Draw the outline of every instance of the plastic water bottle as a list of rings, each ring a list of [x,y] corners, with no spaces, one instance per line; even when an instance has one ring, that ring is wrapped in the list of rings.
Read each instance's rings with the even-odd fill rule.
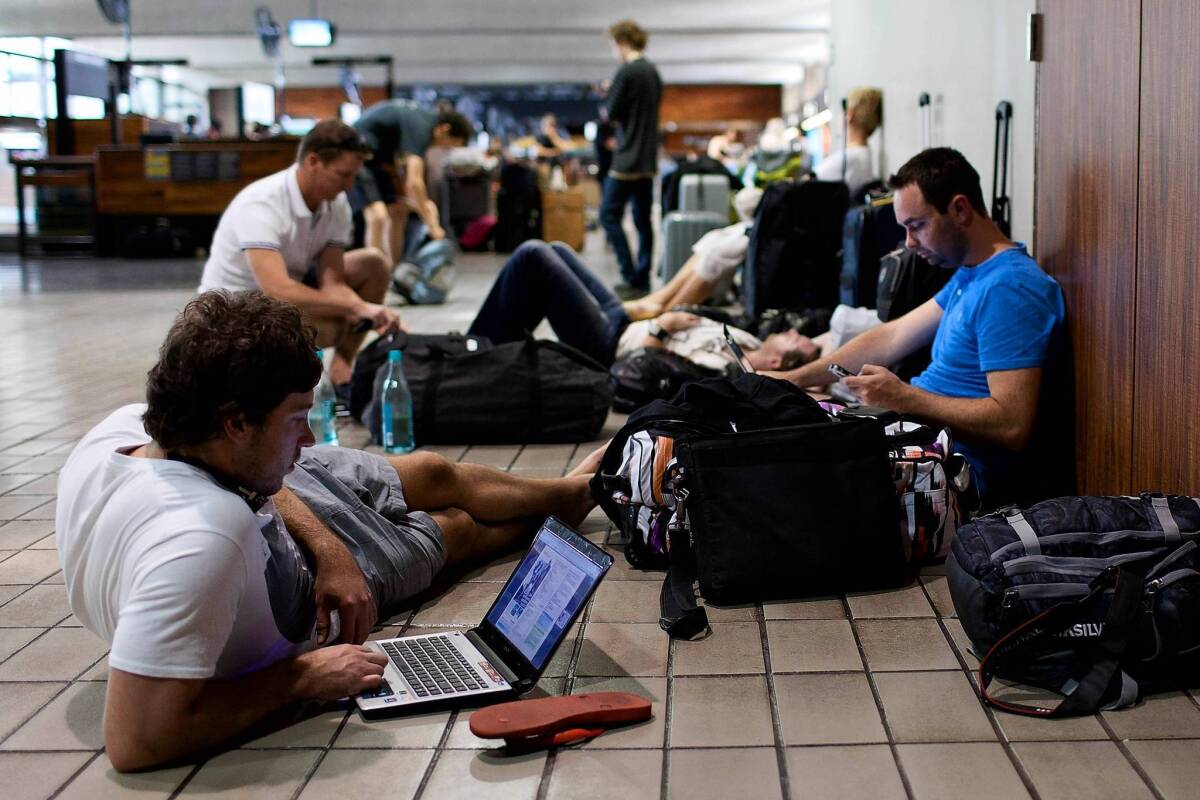
[[[338,445],[339,441],[335,425],[336,413],[336,393],[327,372],[323,368],[320,380],[314,390],[314,400],[308,415],[308,423],[317,444]],[[322,350],[317,350],[317,357],[324,363]]]
[[[408,453],[414,449],[413,427],[412,396],[402,368],[402,351],[393,349],[388,355],[388,367],[382,387],[380,401],[381,425],[381,443],[385,452],[393,454]]]

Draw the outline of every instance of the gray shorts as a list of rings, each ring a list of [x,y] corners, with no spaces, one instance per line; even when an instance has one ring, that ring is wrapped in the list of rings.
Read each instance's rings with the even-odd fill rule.
[[[446,544],[440,527],[426,512],[409,511],[398,475],[386,458],[357,450],[332,446],[316,446],[305,450],[284,483],[345,543],[363,571],[383,618],[403,600],[428,587],[446,561]]]

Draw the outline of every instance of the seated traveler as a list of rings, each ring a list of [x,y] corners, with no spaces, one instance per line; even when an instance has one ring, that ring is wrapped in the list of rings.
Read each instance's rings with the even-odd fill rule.
[[[677,312],[660,313],[655,319],[632,323],[620,300],[594,275],[569,246],[559,243],[549,244],[537,240],[523,243],[503,267],[470,329],[471,334],[485,336],[496,342],[519,341],[546,318],[559,339],[607,365],[641,347],[662,347],[705,367],[722,370],[734,360],[726,348],[721,324],[692,314]],[[814,358],[817,351],[810,339],[792,331],[770,335],[763,341],[738,328],[729,329],[755,369],[781,370]]]
[[[329,374],[337,386],[349,381],[352,363],[366,333],[356,327],[364,319],[381,334],[398,329],[401,323],[396,313],[382,305],[391,276],[381,251],[369,248],[348,251],[352,233],[351,212],[345,193],[370,151],[353,129],[334,119],[319,122],[300,142],[296,165],[253,183],[240,191],[223,214],[217,227],[198,291],[261,289],[266,295],[295,304],[317,331],[317,346],[335,348]]]
[[[128,405],[113,412],[82,439],[61,471],[55,533],[72,610],[85,626],[111,644],[103,733],[107,755],[119,771],[147,768],[224,745],[273,711],[297,700],[333,700],[380,686],[386,657],[361,646],[377,618],[392,614],[398,602],[426,588],[443,566],[490,558],[530,540],[541,520],[551,514],[577,525],[593,505],[587,485],[599,451],[564,479],[525,479],[479,465],[455,464],[428,452],[388,458],[336,447],[316,447],[306,419],[321,366],[314,353],[314,339],[296,307],[255,292],[210,292],[193,299],[174,323],[147,378],[147,405]]]
[[[844,151],[837,151],[817,165],[814,172],[817,179],[825,181],[844,181],[850,189],[851,198],[856,198],[864,186],[875,179],[870,150],[866,142],[880,124],[882,115],[882,94],[879,89],[867,87],[856,87],[850,91],[847,98],[846,117],[846,141]]]
[[[826,368],[833,362],[856,374],[844,382],[866,405],[892,409],[909,417],[949,426],[988,505],[1057,493],[1049,488],[1066,476],[1047,473],[1054,454],[1039,452],[1039,437],[1034,436],[1041,401],[1057,394],[1045,385],[1055,377],[1063,343],[1064,303],[1059,285],[1030,258],[1023,245],[1006,238],[986,213],[978,174],[958,151],[937,147],[916,155],[891,178],[897,220],[907,231],[906,245],[934,265],[960,268],[935,297],[905,315],[870,330],[814,362],[780,375],[803,387],[826,385],[834,379]],[[932,341],[932,364],[908,385],[886,368]]]

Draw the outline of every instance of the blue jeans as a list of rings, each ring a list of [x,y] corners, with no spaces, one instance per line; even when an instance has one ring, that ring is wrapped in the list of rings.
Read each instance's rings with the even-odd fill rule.
[[[620,335],[630,321],[621,302],[591,271],[571,248],[561,243],[548,244],[539,240],[530,240],[520,245],[503,267],[469,330],[470,334],[489,337],[494,343],[520,341],[544,319],[548,320],[559,340],[582,351],[606,366],[611,365]]]
[[[618,180],[610,176],[605,178],[600,213],[600,221],[605,230],[625,282],[639,289],[649,289],[653,242],[653,230],[651,217],[653,197],[653,179]],[[635,269],[626,237],[622,225],[625,207],[632,198],[632,214],[639,241],[637,265]]]

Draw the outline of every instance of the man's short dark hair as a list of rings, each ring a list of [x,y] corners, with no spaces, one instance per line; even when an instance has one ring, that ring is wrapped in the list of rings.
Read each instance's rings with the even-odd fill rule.
[[[940,213],[946,212],[953,197],[960,194],[965,196],[973,208],[980,214],[987,217],[988,213],[983,197],[979,175],[960,152],[951,148],[941,147],[926,149],[909,160],[890,178],[889,183],[894,190],[916,183],[925,199]]]
[[[248,423],[258,424],[290,394],[306,392],[313,388],[321,375],[321,364],[315,353],[315,330],[304,323],[298,307],[254,291],[209,291],[194,298],[177,317],[159,351],[159,360],[148,373],[146,394],[148,406],[143,418],[147,432],[165,451],[200,444],[218,436],[225,420],[241,414]]]
[[[304,136],[298,148],[297,161],[302,161],[308,153],[315,152],[324,164],[334,161],[344,153],[355,153],[365,160],[371,157],[372,151],[356,129],[336,119],[327,119],[319,122]]]
[[[624,43],[636,51],[643,51],[648,44],[649,34],[632,19],[624,19],[613,24],[608,31],[609,37],[618,43]]]
[[[442,109],[438,113],[435,125],[445,125],[449,127],[448,135],[462,141],[464,145],[470,143],[475,135],[474,125],[462,114],[453,110]]]

